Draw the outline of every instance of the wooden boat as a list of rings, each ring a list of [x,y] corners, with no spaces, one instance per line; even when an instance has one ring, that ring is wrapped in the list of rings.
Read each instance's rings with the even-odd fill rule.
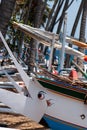
[[[1,67],[0,70],[0,76],[1,76],[5,75],[3,71],[3,69],[9,74],[13,75],[14,74],[18,72],[14,65],[9,65],[7,66]]]
[[[10,107],[16,112],[24,115],[38,122],[40,122],[43,117],[44,122],[48,125],[48,127],[54,130],[67,130],[65,129],[73,130],[77,130],[82,129],[86,130],[87,128],[87,85],[81,82],[80,83],[78,82],[73,83],[72,81],[67,78],[59,76],[55,76],[50,73],[46,74],[46,77],[45,75],[41,75],[45,77],[29,77],[22,68],[17,61],[13,55],[10,49],[4,39],[1,33],[0,32],[0,36],[5,46],[13,60],[15,65],[17,68],[25,84],[27,90],[29,94],[27,95],[21,94],[21,91],[19,86],[17,86],[15,82],[13,82],[10,76],[9,79],[12,81],[18,92],[19,93],[16,93],[10,92],[6,90],[0,89],[0,100],[4,103]],[[11,100],[12,97],[15,100]]]
[[[44,69],[43,73],[46,72],[45,74],[42,74],[42,77],[39,73],[39,78],[37,78],[37,79],[42,86],[48,89],[48,90],[51,95],[51,99],[52,105],[47,112],[43,118],[49,127],[56,130],[59,129],[59,130],[62,129],[64,130],[69,129],[76,129],[74,130],[83,129],[87,129],[84,126],[86,125],[81,126],[82,123],[86,116],[86,112],[87,102],[87,84],[83,83],[80,81],[78,81],[74,82],[67,77],[60,76],[56,75],[58,76],[53,75],[45,70]]]
[[[0,63],[1,63],[1,66],[0,66],[0,76],[2,76],[6,74],[4,73],[3,68],[8,74],[12,75],[19,72],[18,72],[13,62],[12,59],[9,59],[10,61],[9,63],[8,60],[7,61],[3,61],[3,58]],[[19,58],[18,61],[21,65],[24,70],[25,71],[27,72],[28,69],[28,66]],[[3,63],[2,63],[3,62]],[[2,65],[3,64],[3,65]]]

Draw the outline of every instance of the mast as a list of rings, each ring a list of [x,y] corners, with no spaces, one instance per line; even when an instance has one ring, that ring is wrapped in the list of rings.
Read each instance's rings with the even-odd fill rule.
[[[52,65],[52,63],[53,51],[55,40],[55,34],[53,34],[53,38],[52,43],[50,47],[51,49],[50,53],[49,64],[48,71],[51,71]]]
[[[61,71],[64,67],[64,59],[65,51],[65,47],[66,35],[67,22],[67,13],[65,13],[64,22],[63,32],[63,36],[62,39],[63,37],[62,41],[62,45],[60,59],[60,69]]]

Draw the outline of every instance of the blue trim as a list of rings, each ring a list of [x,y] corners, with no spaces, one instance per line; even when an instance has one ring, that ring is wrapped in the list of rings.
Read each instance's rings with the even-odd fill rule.
[[[87,130],[87,128],[85,128],[78,126],[65,122],[58,119],[53,119],[55,118],[50,117],[47,115],[46,114],[43,118],[48,125],[48,127],[52,130]]]

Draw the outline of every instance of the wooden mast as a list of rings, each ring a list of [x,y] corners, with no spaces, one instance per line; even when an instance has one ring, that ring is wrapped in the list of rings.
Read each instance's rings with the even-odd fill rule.
[[[64,21],[63,34],[62,46],[61,51],[60,64],[60,70],[62,70],[64,66],[64,59],[65,51],[65,47],[66,35],[67,22],[67,14],[65,14]]]

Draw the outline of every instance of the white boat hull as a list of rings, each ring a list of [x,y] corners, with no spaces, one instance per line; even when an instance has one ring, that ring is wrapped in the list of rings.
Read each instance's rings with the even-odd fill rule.
[[[52,126],[54,130],[56,129],[58,130],[62,129],[60,130],[67,130],[65,129],[69,128],[69,130],[74,129],[87,129],[87,105],[84,104],[84,102],[74,99],[70,97],[68,97],[58,94],[53,93],[48,91],[48,96],[50,97],[52,105],[49,107],[48,108],[45,114],[44,118],[46,121],[46,122],[49,126],[50,127],[52,128]]]
[[[83,102],[80,100],[75,99],[62,94],[51,92],[51,91],[46,89],[40,85],[38,81],[35,79],[30,79],[28,75],[26,74],[17,61],[12,53],[5,40],[1,33],[0,32],[0,36],[11,57],[21,76],[30,95],[30,97],[27,97],[23,95],[9,92],[7,94],[7,90],[4,90],[0,89],[0,100],[4,103],[9,106],[17,112],[26,115],[28,114],[32,119],[38,121],[43,117],[50,128],[51,128],[54,130],[84,130],[82,129],[87,130],[87,105]],[[42,98],[41,93],[38,96],[39,92],[42,92],[44,93],[42,95],[46,95],[45,96],[43,99],[39,99]],[[11,98],[15,99],[12,102]],[[13,80],[12,81],[14,84]],[[39,115],[39,119],[38,117]]]

